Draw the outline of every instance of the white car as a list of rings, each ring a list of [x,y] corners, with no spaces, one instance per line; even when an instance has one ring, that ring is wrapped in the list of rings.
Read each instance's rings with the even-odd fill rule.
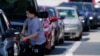
[[[75,7],[56,7],[59,13],[60,17],[60,19],[62,19],[64,23],[64,36],[67,36],[71,39],[78,40],[80,40],[82,37],[82,25],[79,19],[77,11]],[[67,37],[64,38],[66,39]]]

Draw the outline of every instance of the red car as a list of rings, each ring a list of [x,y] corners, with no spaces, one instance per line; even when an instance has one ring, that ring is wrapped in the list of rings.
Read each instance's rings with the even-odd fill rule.
[[[50,53],[51,49],[55,47],[55,28],[56,30],[54,22],[57,20],[55,17],[50,17],[52,15],[53,16],[53,15],[52,13],[51,15],[52,11],[48,10],[49,14],[48,12],[49,15],[48,18],[40,18],[40,20],[43,24],[44,29],[44,33],[47,41],[46,42],[46,46],[45,46],[47,51],[45,52]],[[47,11],[47,7],[41,7],[43,6],[39,7],[39,12],[46,11]]]
[[[41,22],[43,23],[44,31],[47,41],[46,45],[46,49],[50,52],[51,49],[55,47],[55,43],[57,43],[58,44],[60,40],[63,42],[64,42],[63,31],[63,22],[57,18],[60,18],[57,16],[59,16],[56,9],[53,7],[45,6],[41,6],[37,9],[39,9],[39,12],[45,11],[48,12],[48,18],[40,18]]]

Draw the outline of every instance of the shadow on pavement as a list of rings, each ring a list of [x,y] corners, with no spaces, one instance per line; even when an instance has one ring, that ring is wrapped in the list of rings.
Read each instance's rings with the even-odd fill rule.
[[[81,41],[87,41],[91,38],[86,37],[88,38],[82,38]]]
[[[61,53],[61,55],[65,53],[66,53],[67,50],[71,48],[74,43],[73,41],[66,41],[62,44],[58,44],[60,45],[56,46],[54,50],[52,50],[50,55],[60,55]]]
[[[64,54],[62,53],[66,52],[67,48],[57,48],[54,50],[52,50],[51,55],[55,55]]]
[[[89,34],[89,32],[83,32],[82,35],[84,36],[88,36]]]

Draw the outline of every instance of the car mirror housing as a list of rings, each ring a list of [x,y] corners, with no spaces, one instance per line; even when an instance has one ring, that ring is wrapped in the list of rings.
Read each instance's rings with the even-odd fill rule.
[[[7,29],[6,33],[6,37],[10,38],[8,37],[14,37],[14,36],[19,34],[19,33],[16,29],[10,28],[8,29]]]

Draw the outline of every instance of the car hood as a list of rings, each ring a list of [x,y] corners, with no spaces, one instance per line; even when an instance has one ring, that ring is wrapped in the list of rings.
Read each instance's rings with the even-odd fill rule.
[[[63,20],[64,24],[79,24],[79,20],[74,18],[74,19],[67,18]]]

